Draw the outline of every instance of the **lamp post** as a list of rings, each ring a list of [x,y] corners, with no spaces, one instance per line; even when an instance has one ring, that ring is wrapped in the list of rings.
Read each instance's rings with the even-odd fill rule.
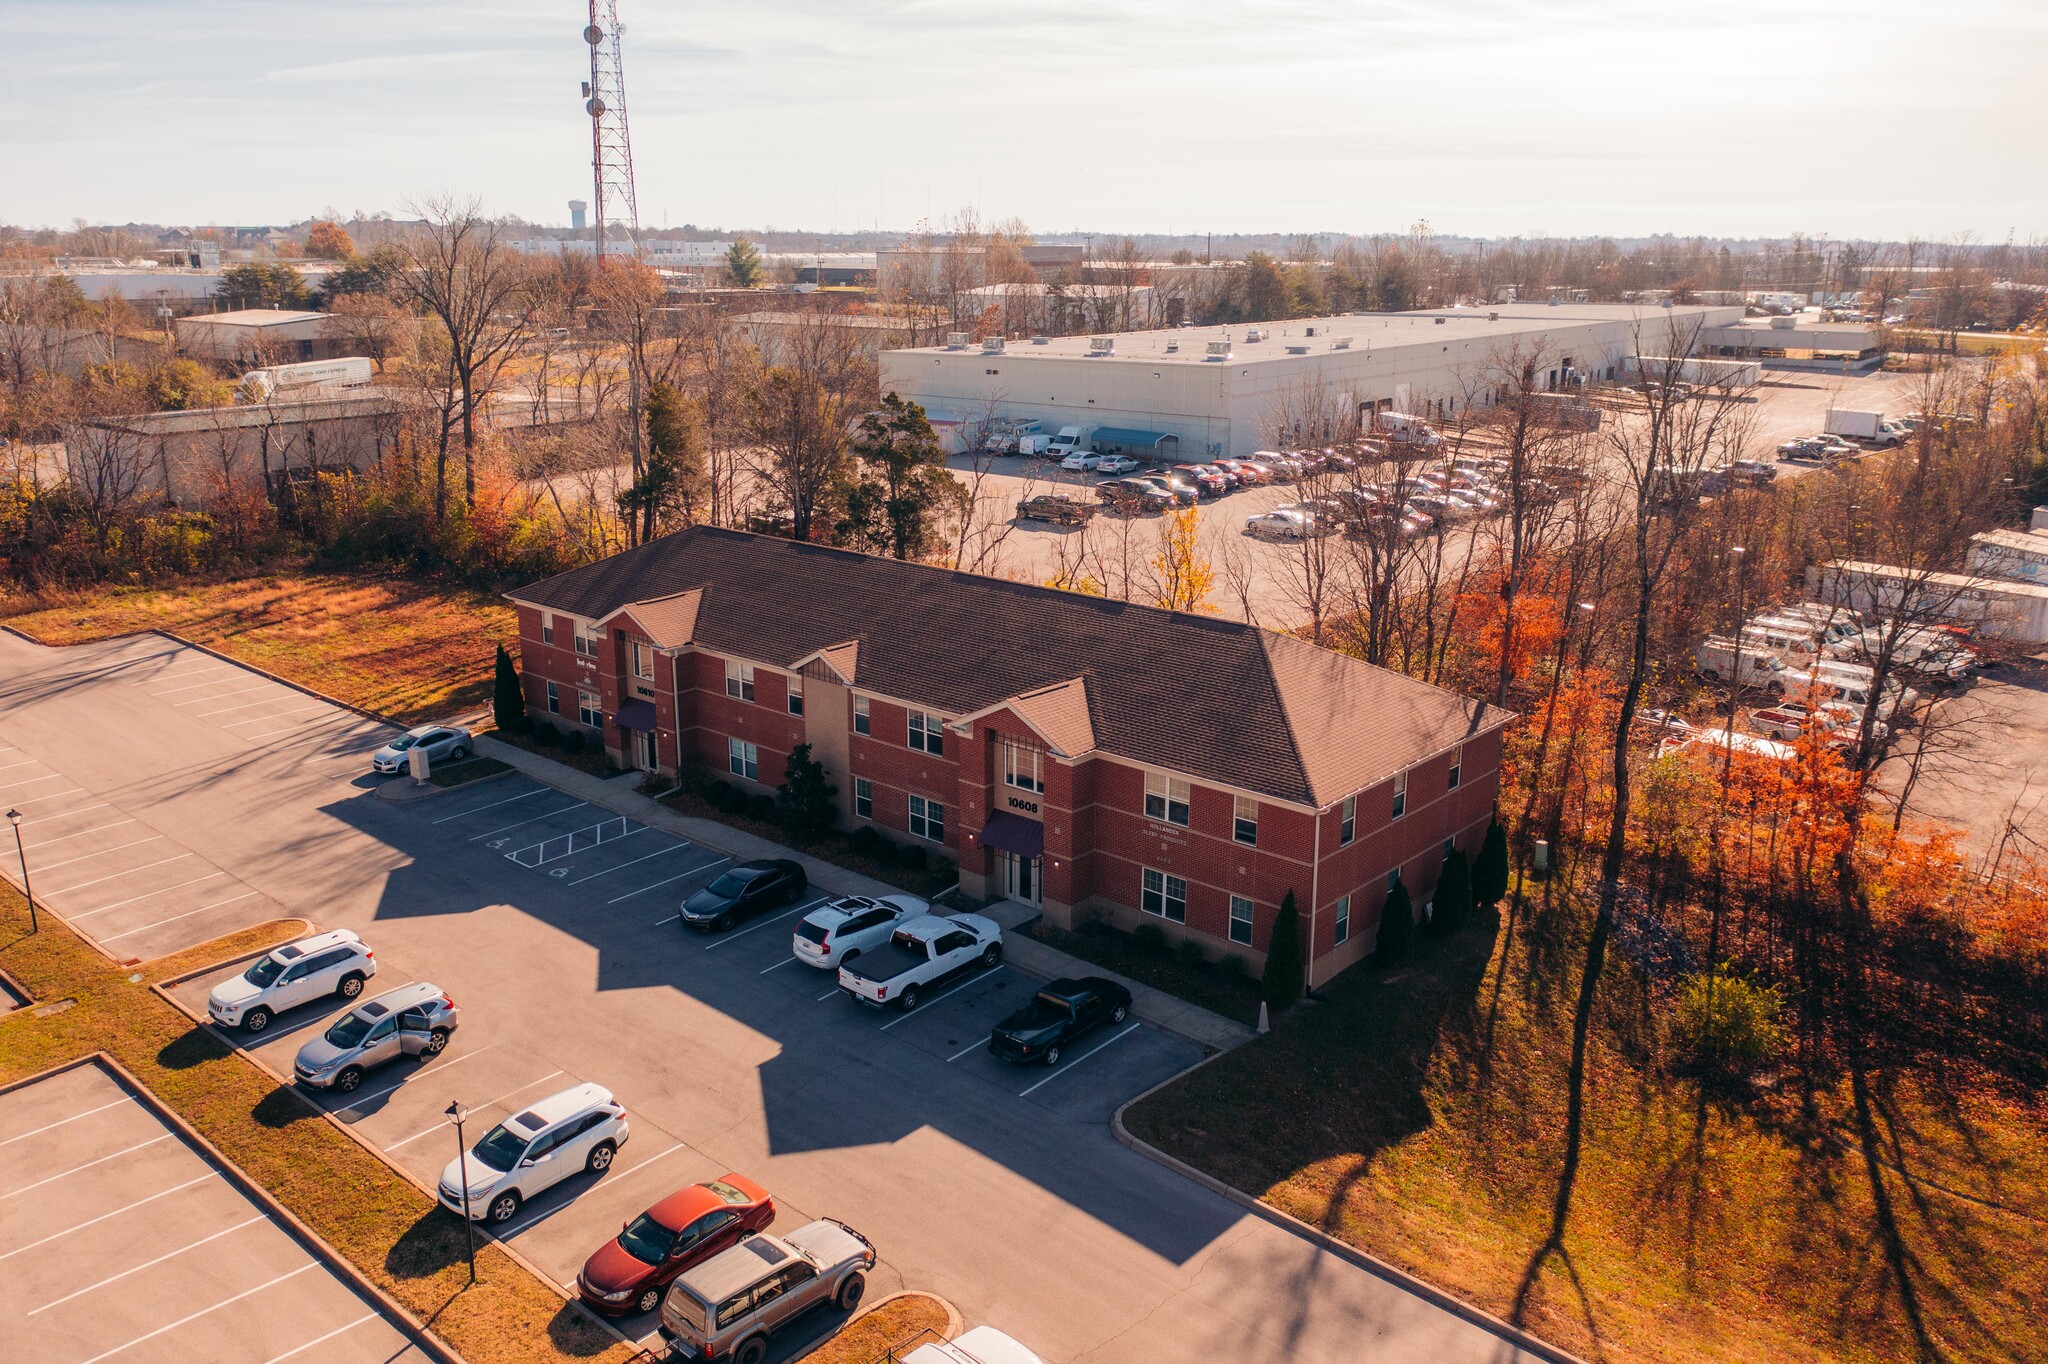
[[[476,1283],[475,1258],[475,1223],[471,1215],[466,1156],[467,1151],[463,1128],[468,1113],[458,1101],[453,1101],[445,1111],[456,1131],[458,1144],[458,1168],[461,1186],[462,1204],[461,1214],[466,1234],[469,1282],[472,1286]]]
[[[1745,626],[1744,603],[1746,548],[1737,544],[1729,549],[1736,562],[1736,607],[1732,646],[1731,688],[1723,760],[1723,803],[1725,807],[1732,771],[1733,735],[1742,681],[1741,675],[1743,634]]]
[[[22,873],[24,894],[27,901],[31,918],[31,934],[39,933],[39,922],[21,837],[21,827],[22,817],[18,809],[11,808],[6,811],[6,817],[13,828]]]

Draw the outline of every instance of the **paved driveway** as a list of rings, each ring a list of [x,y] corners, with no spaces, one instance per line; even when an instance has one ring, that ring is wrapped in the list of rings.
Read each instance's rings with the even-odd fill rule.
[[[104,1361],[190,1361],[194,1364],[380,1364],[427,1359],[373,1303],[322,1263],[105,1071],[87,1064],[0,1095],[0,1335],[9,1364],[100,1364]]]
[[[1033,987],[1008,967],[963,978],[909,1016],[868,1012],[836,996],[824,974],[786,959],[791,916],[758,919],[721,938],[687,933],[672,919],[681,896],[722,867],[721,857],[511,776],[400,805],[364,790],[359,752],[313,751],[298,762],[216,762],[193,729],[166,744],[158,710],[119,681],[89,678],[89,649],[70,656],[65,704],[89,706],[101,729],[99,747],[123,754],[154,745],[146,808],[186,844],[294,914],[359,931],[379,953],[374,991],[425,978],[448,990],[465,1012],[455,1043],[434,1062],[399,1062],[333,1108],[406,1170],[432,1178],[455,1151],[439,1112],[458,1097],[489,1121],[529,1098],[586,1078],[610,1086],[630,1113],[635,1135],[603,1179],[578,1178],[529,1207],[511,1227],[512,1244],[562,1280],[627,1217],[673,1187],[732,1169],[754,1176],[778,1196],[786,1220],[838,1217],[874,1239],[882,1258],[874,1288],[920,1287],[946,1295],[971,1322],[998,1323],[1056,1364],[1232,1358],[1324,1362],[1510,1360],[1516,1351],[1492,1336],[1303,1241],[1120,1146],[1106,1126],[1114,1105],[1195,1060],[1195,1048],[1147,1027],[1102,1031],[1051,1071],[1009,1069],[980,1050],[990,1025]],[[0,701],[0,735],[44,758],[15,715],[51,704],[34,686],[17,683]],[[275,1069],[332,1011],[286,1016],[258,1052]],[[0,667],[52,663],[0,638]]]

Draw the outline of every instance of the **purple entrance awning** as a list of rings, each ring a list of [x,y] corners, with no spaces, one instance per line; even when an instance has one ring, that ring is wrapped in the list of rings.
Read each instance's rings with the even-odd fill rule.
[[[653,732],[657,724],[656,709],[652,702],[642,699],[633,699],[621,703],[614,716],[614,723],[621,728],[643,732]]]
[[[999,812],[990,815],[980,835],[983,844],[1027,859],[1036,859],[1042,855],[1044,844],[1044,829],[1041,823],[1008,813]]]

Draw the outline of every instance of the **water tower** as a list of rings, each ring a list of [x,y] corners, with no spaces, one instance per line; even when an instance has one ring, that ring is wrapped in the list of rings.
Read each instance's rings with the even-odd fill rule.
[[[587,202],[579,199],[573,199],[567,202],[570,215],[570,225],[573,230],[580,232],[586,228],[588,206]]]

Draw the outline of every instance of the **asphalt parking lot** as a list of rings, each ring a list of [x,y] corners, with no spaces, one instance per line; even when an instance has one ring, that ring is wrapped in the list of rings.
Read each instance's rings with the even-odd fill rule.
[[[428,1360],[373,1303],[331,1270],[103,1069],[86,1064],[0,1095],[0,1335],[8,1364],[99,1364],[103,1361],[192,1361],[196,1364],[365,1364]]]
[[[920,1087],[943,1081],[993,1090],[1009,1103],[1098,1126],[1124,1101],[1200,1059],[1200,1048],[1135,1021],[1102,1030],[1071,1051],[1058,1068],[1012,1066],[986,1052],[990,1026],[1029,999],[1038,982],[1006,966],[956,977],[910,1014],[861,1007],[838,991],[835,974],[796,960],[789,946],[795,922],[824,898],[813,893],[718,935],[687,929],[678,922],[679,901],[729,865],[722,855],[615,816],[517,775],[402,808],[374,803],[418,828],[437,865],[471,885],[500,887],[509,902],[544,898],[560,902],[556,911],[620,935],[637,961],[672,973],[688,993],[738,990],[752,996],[754,1011],[794,1021],[841,1053],[846,1075],[882,1052]],[[445,1052],[430,1061],[401,1059],[374,1073],[347,1097],[300,1090],[426,1185],[435,1182],[457,1147],[443,1111],[456,1098],[470,1110],[469,1141],[534,1099],[586,1080],[607,1085],[626,1107],[634,1132],[607,1175],[574,1177],[530,1203],[497,1233],[566,1287],[589,1254],[622,1223],[671,1190],[729,1169],[647,1115],[629,1075],[578,1063],[570,1053],[536,1042],[516,1006],[453,989],[462,1022]],[[330,999],[286,1013],[258,1038],[223,1030],[284,1083],[297,1050],[343,1011]],[[382,950],[365,999],[424,977]],[[188,1007],[203,1014],[208,991],[237,968],[185,982],[176,992]],[[781,1228],[824,1214],[855,1220],[841,1208],[800,1208],[779,1195]],[[652,1318],[629,1318],[620,1324],[631,1335],[652,1331]],[[375,946],[375,926],[358,929]]]
[[[0,694],[0,805],[21,811],[23,848],[36,896],[119,960],[149,959],[285,913],[274,900],[180,837],[173,824],[156,819],[162,781],[245,764],[280,763],[365,765],[359,755],[390,728],[187,646],[149,635],[125,639],[85,656],[50,658],[13,637],[0,637],[0,672],[17,659],[24,665]],[[147,749],[120,755],[87,739],[97,728],[71,690],[80,684],[119,688],[148,724],[155,741]],[[189,742],[198,758],[158,773],[151,760],[178,751]],[[18,860],[0,858],[0,872],[19,888],[24,881]]]
[[[1250,1358],[1348,1364],[1368,1349],[1377,1361],[1503,1363],[1517,1353],[1495,1336],[1251,1213],[1118,1143],[1106,1122],[1115,1105],[1198,1058],[1196,1047],[1148,1028],[1100,1031],[1054,1070],[1008,1070],[979,1050],[989,1025],[1031,987],[1009,967],[961,979],[909,1016],[872,1013],[836,996],[824,974],[785,959],[789,919],[763,918],[718,939],[686,932],[672,918],[683,895],[721,869],[721,856],[518,777],[501,777],[399,804],[376,796],[367,753],[387,731],[351,718],[256,740],[192,706],[175,708],[137,683],[205,657],[149,637],[53,651],[0,635],[0,741],[115,807],[261,894],[250,905],[357,932],[378,952],[373,994],[419,978],[443,987],[463,1010],[454,1043],[432,1062],[393,1062],[345,1100],[319,1100],[409,1175],[431,1181],[456,1151],[441,1112],[456,1098],[472,1109],[470,1140],[517,1104],[583,1079],[608,1086],[626,1107],[634,1133],[604,1177],[577,1176],[522,1209],[508,1242],[544,1274],[564,1282],[623,1221],[676,1187],[733,1169],[761,1181],[779,1201],[778,1227],[838,1217],[874,1240],[881,1258],[871,1292],[917,1287],[948,1297],[971,1323],[996,1323],[1054,1364],[1153,1364],[1161,1359]],[[253,1054],[277,1075],[335,1007],[283,1017]],[[204,979],[184,996],[203,1005]]]

